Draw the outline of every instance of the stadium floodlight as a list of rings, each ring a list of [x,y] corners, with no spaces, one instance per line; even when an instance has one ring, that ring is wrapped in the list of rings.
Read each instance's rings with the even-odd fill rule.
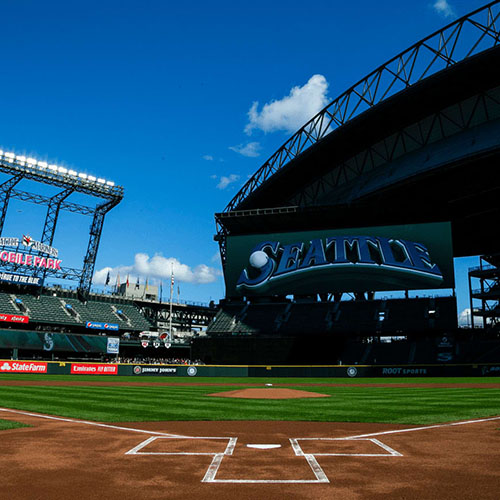
[[[79,191],[106,197],[110,196],[114,199],[121,199],[123,195],[123,188],[110,181],[103,178],[81,173],[76,170],[54,164],[50,164],[46,161],[40,161],[35,158],[4,151],[0,149],[0,159],[11,165],[4,164],[0,165],[0,171],[5,172],[15,172],[17,176],[24,171],[28,176],[28,178],[36,180],[37,175],[45,182],[57,185],[61,183],[72,185]],[[49,176],[45,175],[48,171]]]

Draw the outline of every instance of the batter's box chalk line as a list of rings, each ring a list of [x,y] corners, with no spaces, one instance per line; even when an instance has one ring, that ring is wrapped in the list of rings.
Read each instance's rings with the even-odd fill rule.
[[[129,455],[142,455],[203,456],[212,456],[213,458],[201,482],[206,483],[249,483],[272,484],[309,484],[330,483],[329,479],[317,461],[316,456],[341,456],[364,457],[399,457],[403,455],[385,444],[374,438],[288,438],[296,457],[302,457],[306,460],[316,479],[222,479],[216,477],[225,456],[232,456],[237,442],[237,438],[231,437],[185,437],[181,439],[193,441],[200,440],[226,440],[227,444],[224,452],[151,452],[143,450],[156,440],[165,439],[180,439],[176,437],[158,436],[152,436],[124,454]],[[327,441],[331,442],[338,441],[368,441],[385,451],[381,453],[304,453],[298,441]]]

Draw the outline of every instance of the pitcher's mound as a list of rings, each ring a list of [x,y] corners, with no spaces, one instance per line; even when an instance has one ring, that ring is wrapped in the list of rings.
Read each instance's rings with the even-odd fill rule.
[[[229,391],[218,393],[209,394],[209,396],[234,398],[255,399],[282,399],[305,398],[314,398],[329,397],[329,395],[312,392],[282,388],[248,388],[248,389]]]

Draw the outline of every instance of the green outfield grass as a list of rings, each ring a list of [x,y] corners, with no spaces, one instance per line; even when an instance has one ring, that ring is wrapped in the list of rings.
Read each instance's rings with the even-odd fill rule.
[[[126,384],[119,386],[0,386],[0,406],[70,417],[109,422],[189,420],[271,420],[377,422],[409,424],[426,424],[500,415],[500,389],[488,385],[500,382],[498,378],[487,379],[469,378],[445,379],[412,378],[408,379],[358,379],[354,381],[347,379],[273,379],[199,378],[186,380],[186,382],[208,382],[220,384],[215,386],[160,385],[127,386],[126,382],[165,382],[165,378],[144,377],[140,379],[131,377],[102,377],[54,376],[55,380],[122,381]],[[307,390],[330,395],[330,398],[281,400],[252,400],[212,397],[207,394],[236,389],[222,385],[226,383],[250,383],[257,387],[263,387],[265,383],[278,383],[295,384],[344,383],[389,384],[413,383],[480,383],[483,387],[477,388],[453,387],[447,388],[393,386],[389,387],[363,386],[333,387],[310,385]],[[22,376],[8,375],[0,379],[48,380],[50,376]],[[174,378],[170,382],[178,382],[182,379]]]

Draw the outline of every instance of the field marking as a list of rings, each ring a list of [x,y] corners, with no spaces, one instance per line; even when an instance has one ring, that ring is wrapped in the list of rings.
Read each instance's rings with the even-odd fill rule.
[[[372,433],[358,435],[341,438],[337,438],[335,439],[351,440],[355,439],[368,438],[378,436],[418,431],[439,428],[448,427],[478,423],[497,420],[500,420],[500,416],[487,418],[478,419],[442,424],[438,424],[405,429],[401,429],[388,431],[383,431]]]
[[[297,441],[369,441],[383,449],[389,453],[315,453],[317,452],[312,453],[315,457],[320,456],[345,456],[368,457],[372,457],[395,456],[402,457],[403,455],[387,445],[378,440],[374,438],[352,438],[348,439],[344,438],[297,438],[293,439],[298,445],[298,450],[301,450],[300,446]]]
[[[117,426],[115,425],[69,418],[57,417],[47,415],[16,410],[0,407],[0,411],[6,412],[39,418],[58,421],[81,424],[117,430],[122,430],[139,433],[150,434],[169,437],[187,438],[188,436],[146,430],[128,427]]]
[[[315,456],[362,456],[366,457],[401,456],[403,455],[374,437],[379,436],[464,425],[500,420],[500,416],[441,424],[363,434],[338,438],[289,438],[293,450],[296,456],[305,458],[316,479],[310,480],[305,479],[289,480],[239,479],[220,479],[216,478],[224,456],[232,455],[238,438],[218,437],[195,437],[114,425],[76,419],[52,416],[0,407],[0,411],[4,412],[57,421],[80,424],[116,430],[147,434],[151,436],[124,454],[129,455],[147,454],[152,455],[203,455],[214,456],[201,482],[208,483],[248,483],[271,484],[306,484],[331,483],[316,459]],[[173,453],[139,452],[143,448],[156,439],[173,439],[176,438],[193,440],[200,439],[227,439],[228,443],[223,453]],[[388,452],[380,454],[343,454],[305,453],[297,442],[301,440],[358,441],[365,440],[370,441]]]
[[[253,448],[263,450],[280,448],[282,446],[279,444],[247,444],[246,446],[249,448]]]

